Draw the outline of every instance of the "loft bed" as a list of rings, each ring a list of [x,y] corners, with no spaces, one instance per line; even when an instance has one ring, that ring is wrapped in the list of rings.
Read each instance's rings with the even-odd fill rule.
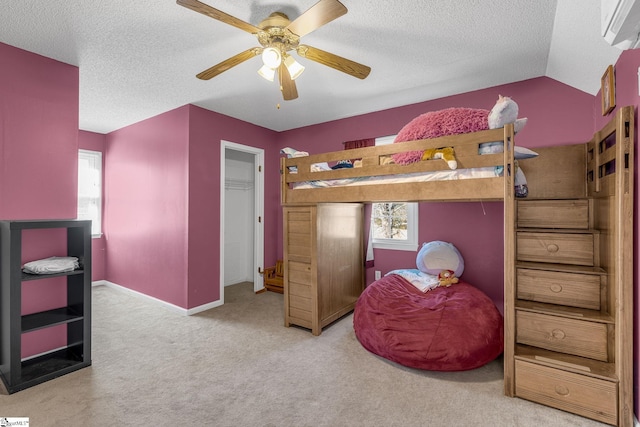
[[[509,173],[498,176],[490,171],[496,167],[502,167],[507,171],[512,171],[513,159],[514,128],[511,123],[502,128],[450,136],[319,154],[302,157],[281,159],[281,205],[288,205],[345,202],[461,201],[500,200],[512,197],[514,181]],[[417,162],[405,165],[397,164],[385,164],[384,159],[396,154],[411,151],[421,151],[452,146],[458,166],[453,172],[444,160],[438,159]],[[336,163],[346,158],[361,160],[361,167],[312,172],[312,165],[326,163]],[[302,184],[323,180],[354,180],[350,185],[318,188],[296,188]],[[493,143],[501,140],[507,149],[497,154],[479,154],[479,147],[485,143]],[[374,181],[370,182],[371,177],[386,179],[400,175],[405,176],[411,174],[414,182],[378,183]],[[446,180],[415,181],[420,174],[427,174],[431,180],[434,175],[444,175]],[[471,177],[466,178],[465,171],[471,171]],[[480,178],[473,177],[477,174],[487,176]]]
[[[297,325],[311,330],[314,335],[320,335],[323,328],[353,310],[365,284],[363,240],[363,203],[394,201],[505,201],[504,218],[513,223],[515,190],[514,134],[514,124],[508,124],[501,128],[378,146],[281,159],[283,223],[285,326]],[[441,159],[419,161],[409,164],[388,164],[386,160],[395,154],[440,148],[452,147],[458,167],[452,171],[447,162]],[[313,172],[314,165],[343,162],[346,158],[361,161],[362,167],[344,168]],[[352,180],[351,185],[320,188],[295,188],[310,182],[316,184],[320,180]],[[379,182],[400,176],[416,179],[416,175],[450,179],[412,182]],[[488,145],[498,146],[499,153],[481,154]]]
[[[343,206],[373,202],[428,201],[472,201],[495,200],[504,202],[504,389],[506,396],[523,398],[614,425],[633,426],[633,247],[635,110],[633,106],[621,108],[589,141],[581,144],[536,148],[539,157],[517,162],[528,180],[529,194],[524,200],[514,197],[514,130],[512,124],[500,129],[388,145],[281,159],[281,201],[283,206],[285,277],[285,326],[296,325],[311,329],[318,336],[322,328],[352,310],[364,285],[362,234],[348,232],[362,227],[362,216],[350,217],[349,227],[339,228],[345,221],[325,222],[325,218],[336,218],[329,210]],[[494,177],[438,181],[358,185],[322,188],[294,188],[308,181],[352,179],[364,181],[365,177],[428,172],[448,171],[448,165],[442,160],[422,161],[408,165],[384,164],[384,158],[395,153],[447,146],[454,148],[459,170],[501,166],[506,173]],[[318,172],[312,172],[312,164],[338,162],[346,158],[362,160],[362,167]],[[478,155],[479,144],[502,140],[506,149],[500,154]],[[586,236],[591,239],[586,252],[582,244],[576,246],[574,236]],[[335,252],[351,240],[360,240],[342,254]],[[344,255],[353,252],[358,254],[356,262]]]

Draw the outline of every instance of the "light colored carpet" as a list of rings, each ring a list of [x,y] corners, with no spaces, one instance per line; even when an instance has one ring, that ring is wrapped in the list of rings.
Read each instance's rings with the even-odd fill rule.
[[[283,296],[269,292],[254,295],[251,284],[240,284],[225,288],[225,305],[194,316],[185,317],[147,300],[104,286],[93,288],[93,343],[92,366],[11,395],[0,395],[0,417],[29,417],[31,426],[396,426],[523,426],[599,426],[603,424],[523,400],[504,396],[501,359],[473,371],[450,373],[420,371],[401,367],[367,352],[358,342],[353,331],[351,314],[325,329],[319,338],[302,328],[283,326]]]

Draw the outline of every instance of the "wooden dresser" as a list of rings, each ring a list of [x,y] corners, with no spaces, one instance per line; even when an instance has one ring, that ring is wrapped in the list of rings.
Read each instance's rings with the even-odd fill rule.
[[[296,325],[311,329],[312,335],[320,335],[322,328],[353,310],[354,306],[364,287],[364,254],[363,205],[356,203],[322,203],[317,205],[289,206],[283,208],[284,228],[284,282],[285,326]]]
[[[579,145],[536,149],[540,154],[532,174],[527,174],[526,161],[521,164],[530,183],[529,198],[516,201],[514,234],[514,247],[506,247],[505,261],[512,259],[512,265],[505,265],[505,394],[523,398],[612,425],[633,427],[633,174],[633,108],[624,107],[616,118],[595,135],[591,142]],[[587,186],[583,181],[587,175]]]
[[[284,286],[285,326],[296,325],[311,329],[312,335],[320,335],[322,328],[353,310],[356,302],[364,287],[363,205],[352,203],[325,203],[316,205],[288,206],[283,208],[284,231]]]

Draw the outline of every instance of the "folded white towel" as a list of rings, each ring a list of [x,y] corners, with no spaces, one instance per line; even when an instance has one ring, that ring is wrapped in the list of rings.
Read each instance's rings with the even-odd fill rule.
[[[28,262],[23,265],[23,272],[31,274],[52,274],[72,271],[79,268],[78,257],[49,257],[49,258]]]

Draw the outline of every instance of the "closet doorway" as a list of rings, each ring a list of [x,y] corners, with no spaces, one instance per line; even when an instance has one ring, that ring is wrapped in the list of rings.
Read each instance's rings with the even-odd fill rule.
[[[263,269],[264,228],[262,219],[264,214],[264,183],[263,176],[264,150],[257,148],[226,141],[221,142],[221,181],[220,204],[221,209],[220,252],[220,302],[224,304],[224,287],[246,281],[254,282],[254,292],[263,289],[263,278],[259,272]]]

